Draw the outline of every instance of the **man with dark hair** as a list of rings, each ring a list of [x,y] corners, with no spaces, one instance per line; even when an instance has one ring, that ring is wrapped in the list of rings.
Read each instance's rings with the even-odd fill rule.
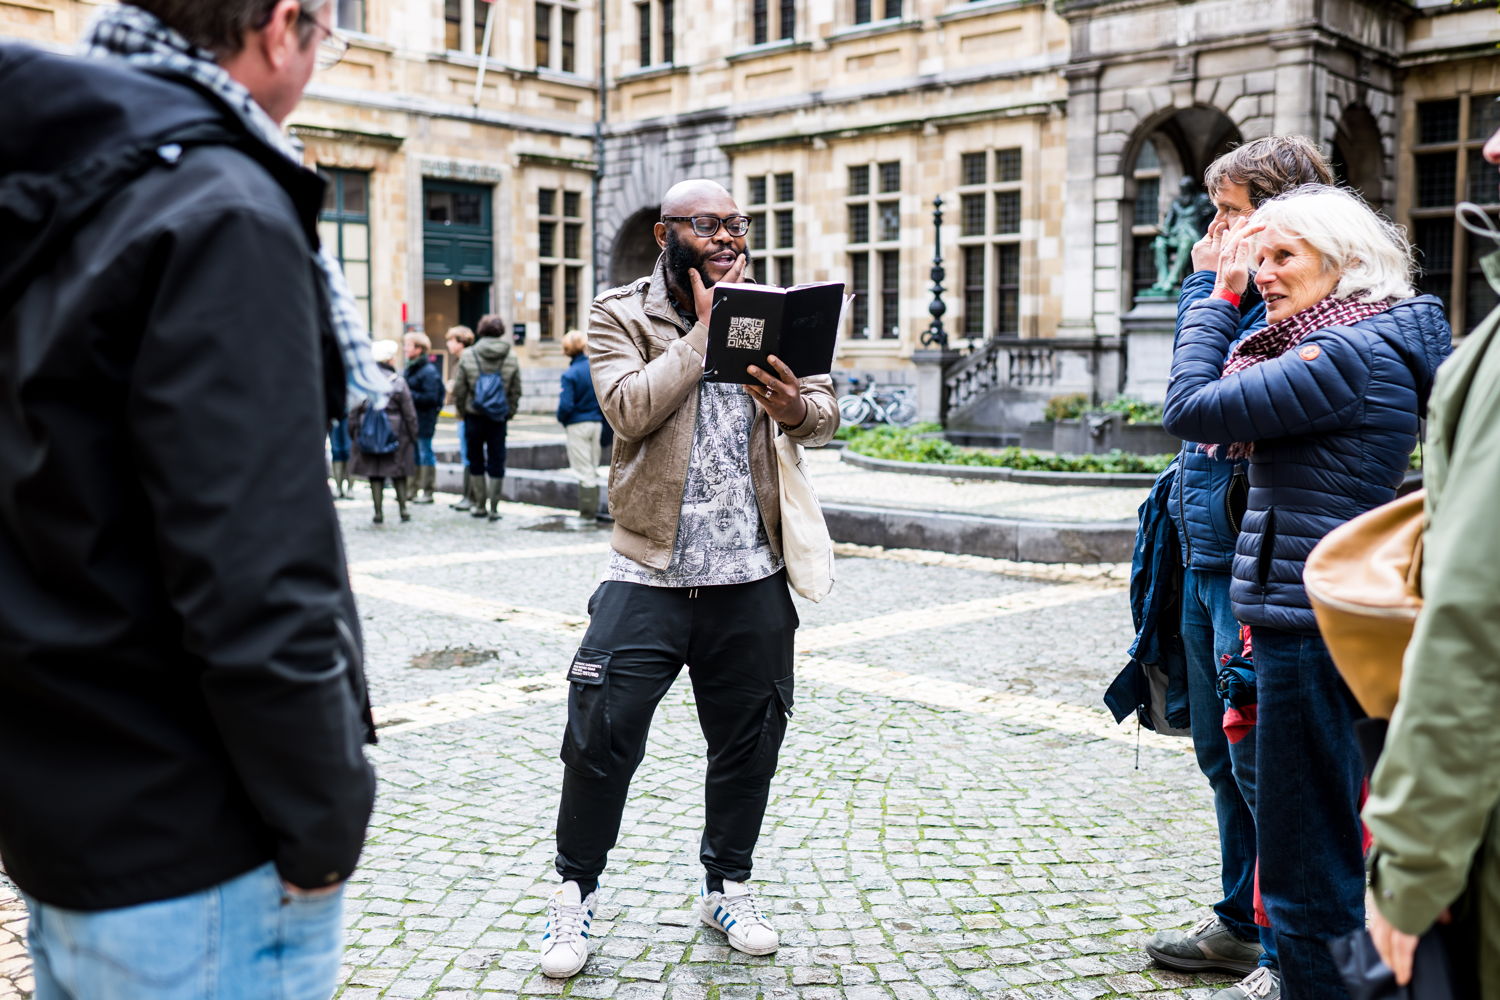
[[[1243,644],[1229,597],[1231,567],[1246,499],[1246,461],[1211,456],[1194,443],[1183,443],[1176,487],[1167,505],[1179,533],[1183,562],[1181,635],[1187,660],[1192,734],[1196,758],[1213,791],[1220,840],[1222,901],[1189,931],[1159,931],[1144,949],[1158,964],[1180,971],[1220,970],[1247,974],[1245,980],[1216,993],[1212,1000],[1276,1000],[1281,992],[1273,933],[1254,923],[1253,906],[1256,858],[1254,733],[1230,744],[1222,724],[1224,709],[1215,683],[1224,657],[1241,653]],[[1308,183],[1332,183],[1332,174],[1323,155],[1309,139],[1296,135],[1267,137],[1241,145],[1215,160],[1206,171],[1206,187],[1216,211],[1207,234],[1192,248],[1193,272],[1183,282],[1177,313],[1179,326],[1191,305],[1212,294],[1222,241],[1231,224],[1249,217],[1265,200]],[[1240,304],[1239,339],[1265,326],[1265,307],[1251,281]]]
[[[0,858],[26,899],[37,1000],[175,1000],[272,996],[318,1000],[331,996],[340,962],[342,888],[361,851],[375,784],[361,744],[373,738],[357,619],[334,509],[324,483],[323,433],[346,404],[346,390],[369,388],[368,344],[336,268],[320,251],[315,233],[323,186],[279,132],[333,36],[326,0],[143,2],[101,10],[87,38],[89,60],[0,45],[0,444],[0,706]]]
[[[477,323],[474,344],[460,356],[453,383],[452,394],[456,411],[464,421],[467,471],[470,489],[471,517],[500,521],[498,506],[501,499],[505,472],[508,419],[517,410],[522,390],[519,364],[507,338],[504,320],[499,315],[488,314]]]
[[[752,366],[753,386],[702,380],[714,283],[741,280],[747,269],[745,238],[750,222],[723,187],[708,180],[680,182],[665,194],[654,234],[663,252],[652,274],[595,298],[587,338],[593,381],[600,406],[616,434],[609,486],[613,552],[605,578],[589,603],[591,623],[569,671],[571,686],[561,757],[566,765],[557,828],[557,871],[563,881],[549,903],[541,960],[543,974],[562,979],[580,972],[588,957],[588,934],[600,878],[617,837],[631,777],[642,759],[653,710],[687,664],[708,752],[699,911],[702,921],[724,932],[731,947],[751,955],[770,954],[780,939],[747,883],[793,696],[793,637],[797,622],[782,559],[776,433],[815,447],[829,441],[839,425],[830,379],[825,375],[801,379],[774,357],[774,373]]]

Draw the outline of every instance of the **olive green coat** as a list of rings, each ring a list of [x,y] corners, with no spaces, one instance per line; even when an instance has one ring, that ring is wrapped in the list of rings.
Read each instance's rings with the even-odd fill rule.
[[[1426,499],[1422,584],[1424,601],[1405,660],[1401,694],[1363,816],[1376,841],[1371,862],[1372,894],[1380,911],[1396,928],[1415,935],[1426,931],[1450,905],[1456,918],[1477,921],[1481,944],[1479,958],[1483,1000],[1500,1000],[1500,781],[1500,502],[1500,342],[1500,308],[1467,338],[1439,372],[1430,406],[1424,460]],[[1486,274],[1500,288],[1500,252],[1484,260]]]

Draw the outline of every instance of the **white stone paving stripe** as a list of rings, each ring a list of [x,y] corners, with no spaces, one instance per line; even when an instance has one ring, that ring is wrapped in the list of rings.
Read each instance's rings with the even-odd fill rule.
[[[820,650],[913,633],[919,631],[972,623],[1024,612],[1063,605],[1117,593],[1120,587],[1091,583],[1073,583],[1044,587],[1024,592],[891,613],[799,631],[796,643],[799,652]]]
[[[362,561],[350,565],[350,572],[363,574],[501,561],[560,556],[604,554],[609,551],[609,543],[601,541],[567,545],[499,550],[483,550],[412,556]]]
[[[963,683],[818,656],[798,656],[797,667],[798,679],[906,702],[994,717],[1026,728],[1041,729],[1097,740],[1101,739],[1165,750],[1190,751],[1190,741],[1137,730],[1133,724],[1116,725],[1108,712],[1030,695],[1020,695]],[[552,674],[521,677],[444,693],[427,698],[375,708],[374,713],[381,736],[417,730],[542,703],[562,701],[567,697],[567,676],[560,669]]]
[[[461,690],[448,692],[422,699],[374,708],[374,714],[380,735],[399,733],[520,708],[529,705],[566,699],[568,682],[564,672],[560,670],[553,674],[514,678]]]
[[[1134,744],[1138,734],[1133,722],[1117,725],[1108,712],[1037,696],[1016,694],[948,680],[818,656],[798,656],[797,669],[800,678],[898,700],[996,717],[1016,724],[1098,739],[1105,739]],[[1139,732],[1140,745],[1161,749],[1191,751],[1190,739],[1168,737],[1144,730]]]
[[[538,608],[519,607],[458,592],[423,585],[384,579],[367,574],[351,574],[351,583],[357,596],[376,598],[423,610],[492,622],[500,622],[527,630],[569,634],[580,633],[587,623],[587,618]]]

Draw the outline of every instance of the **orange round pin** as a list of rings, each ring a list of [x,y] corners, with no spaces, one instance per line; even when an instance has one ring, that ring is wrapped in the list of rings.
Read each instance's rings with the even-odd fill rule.
[[[1299,350],[1299,357],[1306,361],[1312,361],[1318,358],[1321,353],[1321,346],[1315,345],[1306,345]]]

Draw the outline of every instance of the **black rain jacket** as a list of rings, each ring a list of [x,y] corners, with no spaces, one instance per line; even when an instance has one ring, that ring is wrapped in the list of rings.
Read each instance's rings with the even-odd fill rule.
[[[0,66],[0,265],[39,264],[0,298],[0,860],[20,888],[44,902],[81,911],[114,908],[195,892],[273,859],[285,880],[311,888],[348,876],[360,852],[373,797],[373,775],[361,747],[372,735],[357,619],[322,457],[331,390],[344,384],[314,253],[321,182],[253,137],[230,109],[185,80],[3,44]],[[195,124],[222,127],[234,142],[187,146],[175,163],[148,169],[79,220],[79,198],[56,197],[52,179],[94,159],[74,180],[86,187],[126,147]],[[38,254],[46,234],[80,223],[51,253]]]

